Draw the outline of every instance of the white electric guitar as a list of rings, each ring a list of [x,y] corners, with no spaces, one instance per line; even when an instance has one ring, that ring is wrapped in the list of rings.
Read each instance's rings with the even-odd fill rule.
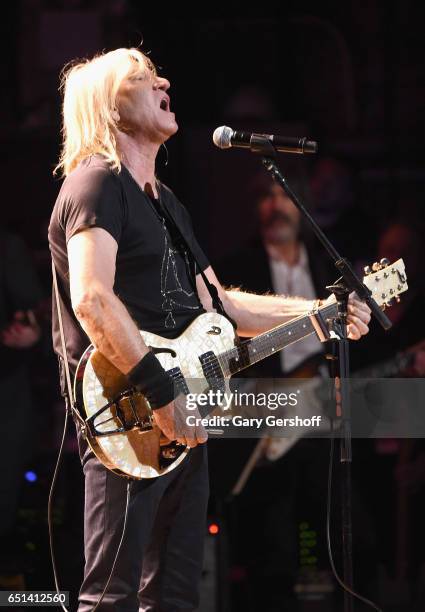
[[[86,349],[79,362],[74,383],[74,401],[84,422],[83,433],[98,459],[109,469],[122,476],[140,479],[160,476],[172,470],[184,460],[190,449],[175,442],[163,441],[160,430],[153,424],[151,408],[141,393],[129,388],[126,377],[91,345]],[[295,342],[314,333],[320,333],[320,328],[337,314],[336,304],[329,304],[306,316],[301,316],[246,341],[238,341],[232,324],[224,317],[216,313],[205,313],[197,317],[179,337],[172,340],[144,331],[140,331],[145,343],[149,346],[184,394],[204,392],[222,385],[233,375]],[[364,281],[379,305],[386,306],[408,288],[403,261],[401,259],[390,265],[374,264],[374,271],[365,277]]]

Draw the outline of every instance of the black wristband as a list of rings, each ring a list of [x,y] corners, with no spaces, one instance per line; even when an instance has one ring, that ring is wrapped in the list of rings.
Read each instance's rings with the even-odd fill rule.
[[[151,408],[155,410],[164,406],[171,402],[177,395],[172,377],[167,373],[153,353],[150,350],[128,374],[127,377],[131,385],[138,388],[143,394],[149,402]]]

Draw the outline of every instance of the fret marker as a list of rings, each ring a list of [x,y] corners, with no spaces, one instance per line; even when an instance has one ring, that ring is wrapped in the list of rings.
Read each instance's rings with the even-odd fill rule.
[[[306,328],[306,324],[303,324],[302,328],[303,326],[304,330]]]
[[[256,351],[255,347],[253,350],[254,354]]]
[[[291,331],[288,331],[288,332],[289,337],[292,333]]]
[[[275,350],[276,349],[272,347],[271,351],[272,350],[273,353]]]

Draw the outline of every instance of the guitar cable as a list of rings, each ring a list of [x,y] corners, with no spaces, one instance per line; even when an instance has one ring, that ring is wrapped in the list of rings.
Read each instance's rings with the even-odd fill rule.
[[[328,553],[331,569],[339,585],[350,595],[378,612],[383,612],[382,608],[378,607],[375,603],[354,591],[347,585],[339,575],[335,566],[333,557],[330,531],[331,515],[331,506],[333,467],[335,448],[335,431],[333,425],[333,419],[331,419],[330,455],[329,459],[327,497],[326,526],[326,536]]]
[[[62,602],[60,596],[61,593],[58,579],[56,561],[53,542],[53,522],[52,518],[54,489],[56,484],[59,471],[62,461],[64,445],[68,426],[69,411],[68,398],[65,396],[66,407],[64,425],[61,442],[49,492],[47,513],[48,517],[49,545],[56,592],[59,598],[60,606],[64,612],[70,612]],[[122,531],[120,539],[111,569],[110,573],[107,580],[104,588],[96,604],[92,609],[92,612],[96,611],[100,605],[106,593],[113,575],[120,551],[123,543],[126,530],[130,498],[131,480],[128,478],[126,490],[126,503]]]
[[[68,425],[68,417],[72,412],[76,418],[81,419],[71,403],[73,395],[64,330],[63,325],[56,269],[53,258],[51,262],[52,268],[53,294],[56,306],[63,356],[59,358],[59,367],[61,375],[61,363],[63,362],[64,371],[66,383],[66,390],[63,394],[65,401],[65,417],[62,438],[53,475],[49,493],[47,515],[48,513],[48,525],[50,552],[54,577],[55,586],[61,607],[64,612],[69,612],[61,600],[60,593],[53,542],[53,523],[52,516],[54,487],[55,487],[62,459],[64,446]],[[122,532],[110,573],[100,597],[92,611],[97,610],[105,595],[111,581],[115,567],[123,542],[125,534],[128,515],[130,495],[131,480],[127,479],[127,485],[126,504]]]

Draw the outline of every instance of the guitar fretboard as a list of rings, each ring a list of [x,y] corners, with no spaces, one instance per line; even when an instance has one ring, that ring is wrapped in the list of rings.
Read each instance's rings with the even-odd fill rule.
[[[302,316],[272,329],[249,340],[242,342],[237,346],[218,355],[218,360],[222,368],[226,374],[232,375],[278,352],[287,346],[316,332],[309,316]],[[332,304],[319,309],[324,320],[335,317],[337,313],[337,308],[336,304]]]

